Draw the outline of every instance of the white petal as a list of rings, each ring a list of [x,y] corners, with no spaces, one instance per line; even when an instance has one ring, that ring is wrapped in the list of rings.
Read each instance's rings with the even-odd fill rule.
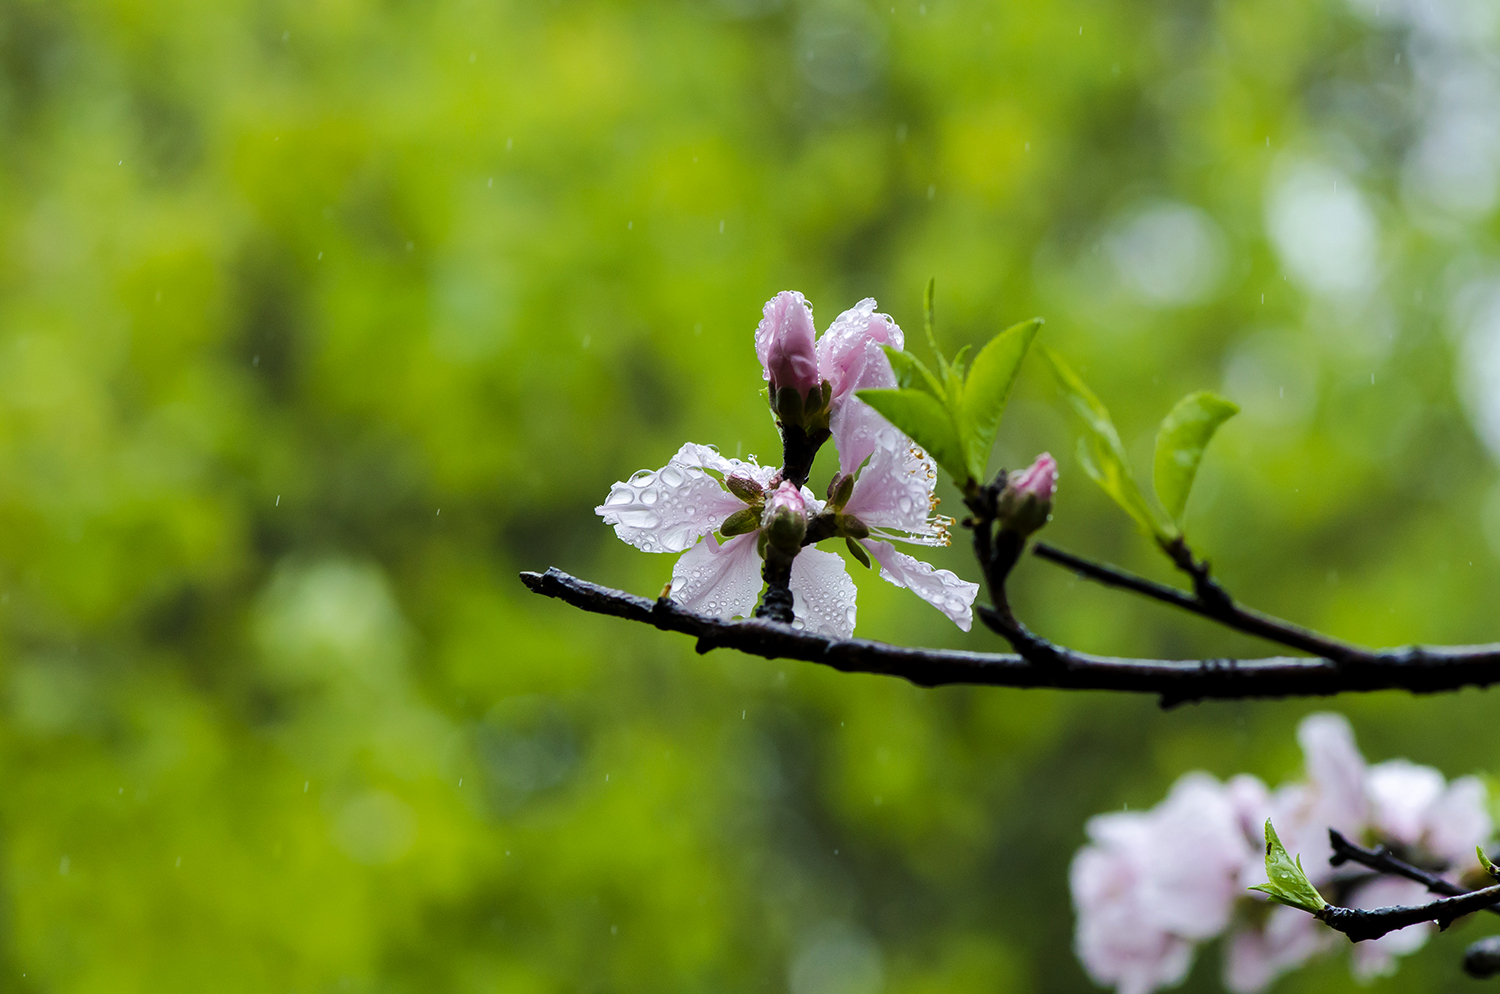
[[[950,571],[937,569],[930,565],[898,551],[889,542],[866,540],[862,543],[880,564],[882,578],[900,587],[906,587],[944,613],[965,632],[972,628],[972,605],[979,590],[979,584],[962,580]]]
[[[761,560],[757,552],[758,533],[749,533],[731,539],[721,545],[710,535],[679,558],[674,567],[670,597],[689,610],[727,620],[752,615],[762,587]]]
[[[714,446],[687,442],[672,459],[680,465],[714,471],[722,476],[739,475],[748,477],[765,486],[778,471],[775,466],[761,466],[752,454],[748,461],[722,456]]]
[[[1439,799],[1446,787],[1445,778],[1438,770],[1402,759],[1377,764],[1367,772],[1367,789],[1372,808],[1371,815],[1375,828],[1390,839],[1412,846],[1420,843],[1425,827],[1425,817],[1430,807]]]
[[[1363,982],[1396,972],[1395,959],[1419,950],[1436,930],[1431,922],[1406,927],[1386,934],[1378,939],[1356,943],[1352,951],[1351,969],[1357,979]],[[1345,902],[1348,906],[1360,909],[1425,904],[1433,898],[1423,885],[1412,881],[1390,877],[1380,877],[1356,889]]]
[[[1471,776],[1455,779],[1440,798],[1431,806],[1426,817],[1425,847],[1433,854],[1449,861],[1451,869],[1460,869],[1476,864],[1475,846],[1488,843],[1495,828],[1489,812],[1487,789],[1481,780]]]
[[[1359,832],[1368,816],[1369,807],[1365,789],[1366,765],[1355,743],[1351,726],[1343,716],[1330,713],[1316,713],[1305,718],[1299,725],[1297,737],[1304,753],[1308,779],[1318,798],[1319,815],[1323,821],[1320,831],[1331,827],[1351,835]]]
[[[937,532],[931,522],[934,505],[933,494],[936,482],[936,471],[926,456],[919,457],[911,441],[887,425],[869,462],[860,473],[845,511],[856,516],[870,528],[897,530],[917,536],[932,536],[935,544]]]
[[[1232,933],[1224,949],[1224,986],[1234,994],[1259,994],[1284,972],[1298,967],[1333,944],[1336,933],[1305,912],[1279,904],[1271,906],[1259,927],[1243,926]]]
[[[790,580],[794,601],[794,617],[805,631],[840,639],[848,639],[854,631],[856,612],[856,588],[846,569],[842,556],[808,547],[800,551],[793,561]]]
[[[647,552],[679,552],[689,549],[702,536],[716,530],[728,516],[747,506],[706,471],[710,468],[725,472],[746,464],[723,458],[710,447],[688,443],[659,471],[639,471],[628,480],[613,484],[605,502],[595,509],[606,524],[614,525],[618,538]]]

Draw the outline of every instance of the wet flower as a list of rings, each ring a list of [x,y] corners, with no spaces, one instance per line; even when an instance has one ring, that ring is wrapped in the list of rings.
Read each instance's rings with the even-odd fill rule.
[[[978,586],[897,550],[891,541],[946,546],[952,520],[936,514],[934,465],[915,445],[854,395],[861,389],[896,386],[896,379],[882,346],[903,347],[902,330],[868,298],[839,316],[821,338],[814,341],[811,311],[801,294],[786,290],[767,303],[755,337],[757,354],[773,390],[819,390],[817,414],[825,417],[841,464],[825,506],[807,490],[782,481],[776,469],[722,456],[710,446],[686,444],[662,470],[641,472],[615,485],[597,511],[621,539],[649,552],[684,552],[674,568],[669,596],[691,610],[726,619],[751,616],[762,587],[760,548],[766,542],[794,555],[791,572],[795,624],[816,633],[847,639],[856,621],[855,589],[841,556],[801,544],[808,534],[845,540],[861,562],[877,561],[883,579],[911,590],[968,631]]]
[[[801,293],[794,291],[782,291],[765,304],[761,321],[755,333],[756,352],[763,368],[764,378],[769,382],[773,397],[783,389],[791,389],[803,398],[821,386],[818,356],[815,347],[815,333],[812,311]]]

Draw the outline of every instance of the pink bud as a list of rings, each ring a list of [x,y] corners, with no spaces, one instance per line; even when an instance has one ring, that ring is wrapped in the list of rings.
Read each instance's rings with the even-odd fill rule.
[[[807,526],[807,506],[799,488],[788,481],[783,483],[771,494],[766,503],[762,518],[762,526],[770,542],[790,555],[795,555],[805,535]]]
[[[756,351],[773,394],[783,388],[792,387],[804,398],[821,385],[815,343],[815,331],[811,309],[800,292],[782,291],[766,303],[755,336]]]
[[[1009,483],[1020,495],[1031,496],[1042,502],[1050,502],[1054,494],[1057,475],[1057,464],[1050,454],[1045,452],[1038,456],[1031,466],[1010,476]]]

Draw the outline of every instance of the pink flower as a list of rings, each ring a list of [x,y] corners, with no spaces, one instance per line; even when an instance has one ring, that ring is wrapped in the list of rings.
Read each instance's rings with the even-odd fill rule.
[[[818,358],[814,343],[815,333],[811,308],[799,292],[783,291],[768,301],[763,310],[763,317],[755,333],[756,352],[763,368],[764,379],[770,382],[772,393],[788,387],[795,389],[804,398],[813,390],[821,387]]]
[[[766,378],[775,388],[829,385],[829,431],[838,450],[841,474],[853,481],[842,512],[850,541],[859,541],[887,581],[913,591],[968,631],[979,586],[899,551],[890,542],[946,546],[951,519],[936,515],[936,475],[930,459],[853,394],[860,389],[896,386],[896,379],[882,346],[903,347],[902,330],[868,298],[839,316],[820,340],[814,341],[811,311],[800,293],[785,291],[767,303],[754,340]],[[723,457],[710,447],[688,444],[660,471],[643,471],[615,485],[597,511],[621,539],[649,552],[684,552],[674,568],[670,595],[687,608],[725,619],[750,616],[762,588],[758,547],[762,535],[789,551],[801,544],[809,517],[825,510],[809,491],[778,482],[775,469]],[[810,631],[841,639],[851,636],[856,618],[854,588],[841,556],[804,546],[794,556],[791,578],[796,624]],[[750,507],[763,508],[758,521],[745,514]]]
[[[1078,919],[1075,949],[1095,982],[1115,985],[1120,994],[1141,994],[1180,982],[1191,965],[1194,944],[1224,931],[1241,893],[1243,866],[1259,852],[1246,837],[1235,801],[1244,784],[1232,790],[1205,774],[1193,773],[1179,779],[1164,802],[1149,811],[1102,815],[1091,820],[1086,828],[1092,842],[1077,854],[1069,876]]]

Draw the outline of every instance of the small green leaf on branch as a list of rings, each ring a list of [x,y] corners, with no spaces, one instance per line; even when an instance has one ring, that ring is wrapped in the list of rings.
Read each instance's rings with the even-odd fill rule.
[[[867,403],[893,425],[911,438],[963,487],[972,479],[967,469],[956,425],[949,411],[941,401],[926,391],[908,388],[857,391],[856,396]]]
[[[1275,901],[1316,915],[1329,905],[1308,879],[1300,864],[1300,855],[1293,861],[1279,839],[1269,818],[1265,825],[1266,854],[1264,860],[1269,883],[1253,886],[1249,889],[1262,891]]]
[[[1200,391],[1187,396],[1177,403],[1162,422],[1156,438],[1154,465],[1154,483],[1157,495],[1173,522],[1181,529],[1187,501],[1206,447],[1220,426],[1240,410],[1237,405],[1208,391]]]
[[[964,385],[957,411],[957,423],[964,446],[967,469],[974,479],[983,479],[991,450],[1011,391],[1023,361],[1042,323],[1041,317],[1019,323],[999,333],[976,354]]]
[[[1483,850],[1482,846],[1476,846],[1476,853],[1479,861],[1485,871],[1495,878],[1500,879],[1500,868],[1490,861]]]
[[[1105,406],[1063,359],[1054,351],[1044,346],[1037,346],[1051,366],[1063,394],[1083,422],[1086,430],[1078,445],[1078,457],[1083,469],[1137,524],[1145,533],[1164,545],[1179,537],[1178,528],[1172,521],[1164,518],[1146,499],[1130,470],[1123,444]]]

